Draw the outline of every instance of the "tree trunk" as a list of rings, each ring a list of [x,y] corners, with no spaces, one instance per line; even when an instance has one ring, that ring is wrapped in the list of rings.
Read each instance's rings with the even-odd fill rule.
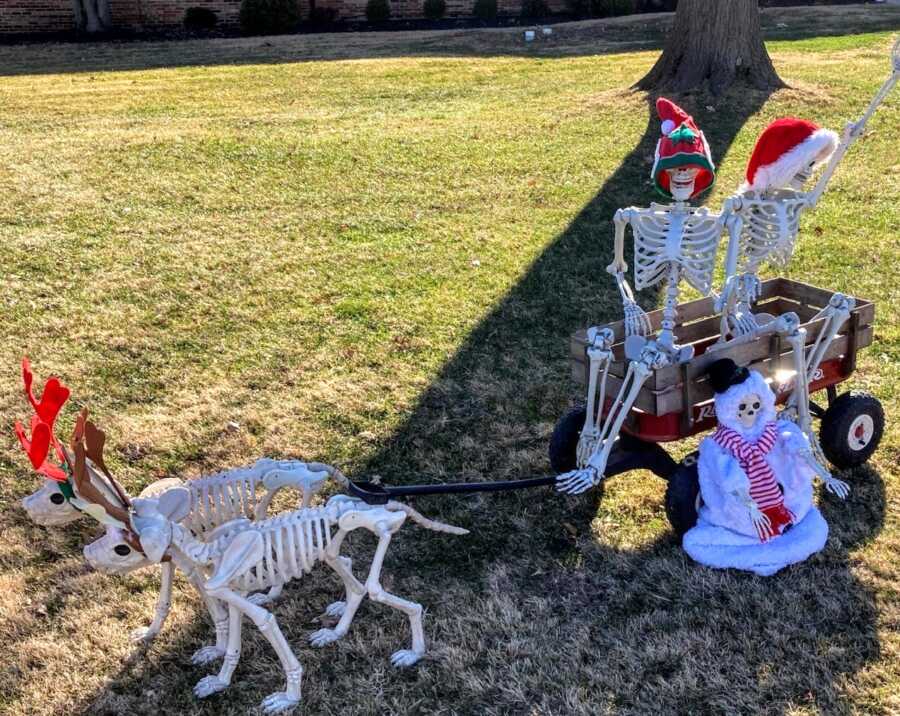
[[[763,43],[757,0],[679,0],[674,26],[667,39],[662,55],[647,75],[637,83],[637,88],[659,91],[666,90],[681,92],[706,86],[714,94],[720,94],[737,81],[761,89],[770,89],[785,86],[777,74]]]
[[[111,14],[108,0],[73,0],[73,6],[76,28],[91,33],[100,32],[111,28]]]

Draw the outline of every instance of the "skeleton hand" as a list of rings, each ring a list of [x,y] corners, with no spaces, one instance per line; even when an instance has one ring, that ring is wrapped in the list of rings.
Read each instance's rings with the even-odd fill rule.
[[[834,478],[830,473],[816,458],[811,448],[799,452],[800,456],[804,458],[823,482],[827,491],[835,495],[843,500],[849,495],[850,489],[849,485],[845,482]]]
[[[762,512],[752,499],[748,499],[747,507],[750,513],[750,519],[762,541],[766,541],[769,538],[775,536],[771,526],[771,522],[768,516]]]
[[[617,284],[623,304],[625,336],[637,335],[646,337],[653,333],[649,318],[646,313],[636,302],[630,287],[624,277],[624,272],[618,270],[615,274]],[[613,263],[607,270],[613,269],[617,265]]]
[[[827,490],[839,498],[843,500],[849,495],[850,489],[849,485],[845,482],[837,479],[829,475],[827,478],[823,477],[823,481]]]
[[[646,337],[652,333],[652,329],[648,315],[633,299],[623,298],[623,304],[625,336],[637,335]]]
[[[556,488],[558,492],[574,495],[580,494],[597,485],[600,481],[600,475],[597,469],[591,466],[561,474],[556,479]]]

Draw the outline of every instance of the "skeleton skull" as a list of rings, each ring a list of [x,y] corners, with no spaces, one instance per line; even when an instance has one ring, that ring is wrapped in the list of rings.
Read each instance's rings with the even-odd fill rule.
[[[670,187],[670,191],[675,201],[683,202],[688,200],[693,196],[696,177],[700,172],[699,168],[692,166],[684,166],[673,169],[667,170],[669,177]]]
[[[30,519],[41,526],[55,527],[65,525],[78,519],[81,514],[65,497],[61,491],[57,482],[48,478],[40,489],[23,499],[22,504]]]
[[[125,538],[125,532],[119,528],[109,526],[104,536],[85,546],[83,553],[88,563],[97,570],[109,574],[124,574],[151,564],[150,560],[143,554],[132,547]]]
[[[753,427],[761,411],[762,403],[760,396],[754,393],[751,393],[743,397],[738,407],[737,417],[745,429],[749,429]]]
[[[791,181],[789,187],[798,191],[802,190],[805,184],[811,177],[816,164],[819,160],[818,158],[814,158],[803,168],[797,172]]]

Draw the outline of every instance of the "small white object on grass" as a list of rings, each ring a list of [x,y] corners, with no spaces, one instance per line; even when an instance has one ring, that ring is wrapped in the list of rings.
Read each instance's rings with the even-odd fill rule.
[[[545,27],[541,29],[544,36],[548,36],[552,35],[553,31],[554,30],[550,27]]]
[[[535,32],[532,30],[526,30],[524,33],[524,38],[526,42],[530,42],[534,40],[535,38]]]

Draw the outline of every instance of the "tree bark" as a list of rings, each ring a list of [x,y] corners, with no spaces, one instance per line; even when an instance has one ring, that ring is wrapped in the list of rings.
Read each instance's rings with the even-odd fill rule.
[[[91,33],[100,32],[111,28],[111,14],[108,0],[72,0],[76,28]]]
[[[652,69],[636,86],[641,89],[659,91],[666,90],[680,92],[706,87],[714,94],[721,94],[735,83],[743,83],[759,89],[770,89],[785,86],[776,72],[763,42],[757,0],[679,0],[674,26],[668,37],[662,54]]]

